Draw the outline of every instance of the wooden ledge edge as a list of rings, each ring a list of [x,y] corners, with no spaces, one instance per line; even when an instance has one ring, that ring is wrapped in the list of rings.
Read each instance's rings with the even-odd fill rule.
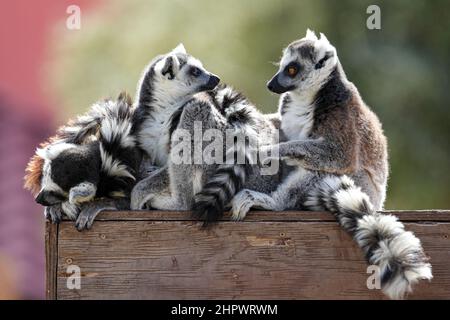
[[[105,211],[100,213],[96,218],[97,221],[196,221],[188,211],[171,211],[150,210],[146,211]],[[284,211],[280,212],[266,211],[250,211],[243,222],[263,222],[267,221],[274,222],[293,222],[297,221],[302,222],[334,222],[336,221],[332,213],[328,212],[296,211]],[[396,215],[402,222],[450,222],[450,210],[387,210],[382,213]],[[228,211],[219,221],[230,222],[230,214]],[[65,216],[64,221],[70,221]]]

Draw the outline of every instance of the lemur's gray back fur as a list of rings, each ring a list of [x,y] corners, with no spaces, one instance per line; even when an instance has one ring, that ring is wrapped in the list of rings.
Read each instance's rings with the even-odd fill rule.
[[[195,216],[207,222],[218,220],[222,215],[224,210],[235,194],[245,187],[264,192],[270,192],[278,182],[278,175],[261,175],[260,167],[251,151],[259,146],[270,145],[278,142],[277,130],[270,118],[261,114],[245,96],[229,87],[223,85],[209,92],[213,104],[225,118],[227,129],[243,137],[250,137],[256,145],[248,145],[240,143],[234,144],[230,150],[225,150],[226,154],[233,153],[232,159],[245,159],[245,163],[226,163],[218,165],[213,175],[209,177],[200,192],[195,195],[195,201],[192,209]]]
[[[356,87],[348,81],[337,57],[336,51],[323,34],[319,39],[309,30],[306,37],[292,43],[285,49],[278,72],[268,84],[269,90],[283,94],[280,99],[281,128],[285,141],[269,150],[277,153],[292,169],[277,189],[269,195],[246,189],[237,194],[232,202],[233,219],[242,219],[251,207],[255,207],[270,210],[301,209],[316,210],[328,210],[333,212],[340,224],[355,240],[365,253],[368,263],[378,266],[380,270],[382,290],[391,298],[403,298],[420,279],[432,279],[431,267],[418,238],[404,230],[404,226],[395,217],[375,212],[382,209],[385,197],[388,172],[387,155],[387,142],[378,119],[362,100]]]

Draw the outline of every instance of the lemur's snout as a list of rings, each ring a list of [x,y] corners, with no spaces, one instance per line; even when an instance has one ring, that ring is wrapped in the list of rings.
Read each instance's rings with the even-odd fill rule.
[[[36,196],[35,201],[39,204],[43,205],[44,206],[49,206],[50,204],[46,199],[46,192],[42,191]]]
[[[211,74],[207,84],[206,83],[206,87],[205,85],[206,90],[211,90],[215,88],[219,83],[220,82],[220,78],[213,74]]]
[[[44,206],[50,206],[61,202],[62,201],[62,197],[57,195],[53,192],[49,191],[44,191],[44,190],[40,192],[35,199],[36,202]]]
[[[276,74],[267,84],[267,88],[272,92],[279,94],[286,92],[285,88],[281,86],[278,80],[278,74]]]
[[[273,83],[274,79],[271,79],[267,84],[267,89],[268,87],[269,91],[272,91],[273,92],[274,85]]]

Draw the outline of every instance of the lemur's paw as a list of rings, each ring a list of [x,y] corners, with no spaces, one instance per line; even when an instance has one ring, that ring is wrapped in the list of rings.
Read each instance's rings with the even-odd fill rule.
[[[75,223],[75,226],[78,231],[86,230],[91,228],[93,224],[93,220],[89,214],[85,213],[85,211],[82,211],[79,215]]]
[[[59,205],[52,205],[54,206],[45,207],[45,218],[49,220],[53,223],[56,224],[60,223],[62,216],[61,206]]]
[[[76,205],[66,201],[61,204],[62,212],[64,214],[71,220],[73,221],[76,220],[79,214],[80,210],[80,208]]]
[[[93,203],[86,204],[81,211],[78,216],[75,223],[75,226],[78,231],[87,230],[91,228],[97,215],[102,211],[107,210],[116,210],[115,206],[109,205],[103,205],[92,202]]]
[[[254,204],[254,198],[252,195],[250,190],[248,190],[244,189],[234,196],[234,197],[231,203],[232,206],[231,211],[232,214],[231,217],[232,220],[237,221],[243,220],[248,212],[252,207]]]

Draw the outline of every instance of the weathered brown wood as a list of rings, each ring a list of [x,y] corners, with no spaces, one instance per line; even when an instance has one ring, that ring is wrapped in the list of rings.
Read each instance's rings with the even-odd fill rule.
[[[189,212],[159,211],[105,211],[100,213],[95,220],[100,221],[111,221],[115,220],[120,221],[174,221],[193,221]],[[253,211],[248,214],[243,222],[283,221],[335,221],[334,216],[329,212],[291,211],[276,212],[270,211]],[[388,210],[383,213],[397,215],[403,222],[412,221],[416,222],[421,221],[437,222],[440,221],[449,221],[450,210],[419,210],[413,211],[409,210]],[[230,215],[228,212],[219,221],[230,221]]]
[[[147,212],[106,212],[101,214],[91,230],[80,233],[74,229],[72,222],[65,221],[59,227],[57,243],[58,249],[57,294],[48,297],[62,299],[318,299],[384,299],[383,295],[377,290],[368,290],[366,284],[367,279],[366,264],[359,249],[346,233],[342,231],[329,213],[306,212],[252,212],[245,221],[253,223],[220,222],[210,230],[201,229],[198,222],[189,221],[189,213]],[[431,283],[424,282],[417,286],[411,299],[450,299],[450,211],[420,212],[397,212],[392,212],[406,222],[406,227],[420,237],[427,253],[432,259],[434,279]],[[80,290],[69,290],[66,286],[67,276],[66,271],[69,264],[79,265],[82,274]]]
[[[57,289],[56,284],[57,284],[58,252],[58,225],[51,223],[47,220],[45,230],[45,241],[46,263],[46,299],[56,299],[56,295]]]

